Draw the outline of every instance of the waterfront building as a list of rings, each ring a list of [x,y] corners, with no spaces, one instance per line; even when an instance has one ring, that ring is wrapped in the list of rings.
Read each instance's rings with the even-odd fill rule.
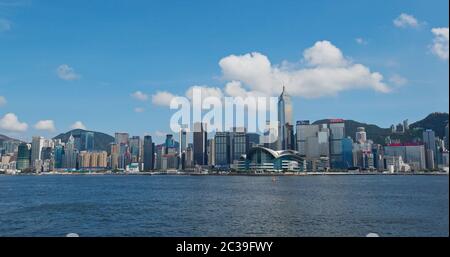
[[[120,132],[116,132],[115,135],[115,143],[119,145],[121,144],[128,145],[129,143],[129,134],[127,133]]]
[[[424,131],[423,132],[423,141],[425,146],[426,152],[426,165],[427,169],[434,169],[436,165],[436,160],[435,156],[437,152],[436,147],[436,138],[435,133],[432,129],[428,129]]]
[[[64,147],[61,145],[59,144],[55,146],[53,155],[54,161],[54,168],[57,169],[61,169],[63,168],[64,152]]]
[[[358,127],[357,130],[355,137],[355,141],[360,144],[364,144],[367,140],[367,135],[365,131],[365,128],[363,127]]]
[[[71,135],[69,138],[68,142],[66,144],[64,152],[65,152],[64,157],[63,167],[66,169],[72,170],[73,169],[77,169],[78,151],[75,147],[75,140],[73,136]]]
[[[329,162],[329,140],[330,132],[327,124],[312,124],[307,120],[303,120],[301,121],[297,121],[296,126],[296,148],[300,156],[306,160],[310,164],[306,166],[312,171],[316,171],[316,167],[322,166]],[[329,167],[324,167],[324,169],[328,169]],[[316,165],[316,164],[320,162],[320,165]]]
[[[119,145],[115,143],[111,143],[110,145],[111,149],[110,160],[110,165],[109,165],[112,170],[117,170],[119,167]]]
[[[81,134],[82,143],[81,146],[80,150],[91,151],[95,150],[94,149],[94,132],[87,131],[83,131]]]
[[[139,136],[132,136],[129,141],[130,146],[131,162],[134,163],[139,163],[141,158],[141,140]]]
[[[397,157],[402,156],[402,161],[406,163],[410,166],[412,170],[418,171],[426,169],[426,153],[424,145],[419,144],[415,143],[407,143],[403,144],[390,144],[384,147],[384,159],[388,159],[392,157]],[[389,168],[386,165],[385,168]]]
[[[270,172],[281,172],[290,171],[294,172],[303,171],[304,164],[304,160],[297,152],[293,150],[289,150],[277,151],[263,147],[259,146],[251,149],[246,156],[246,165],[245,169],[239,164],[240,169],[243,169],[248,171],[257,172],[267,171]]]
[[[278,129],[278,150],[285,150],[291,148],[293,145],[291,140],[293,131],[291,125],[293,124],[292,119],[292,103],[290,97],[286,91],[283,85],[283,90],[281,94],[278,99],[278,122],[279,120]]]
[[[154,169],[154,153],[155,149],[154,144],[152,141],[152,137],[149,135],[148,135],[144,137],[143,152],[144,158],[143,156],[144,167],[144,171],[148,172]]]
[[[214,167],[216,165],[215,162],[216,151],[215,150],[215,140],[213,137],[212,139],[208,139],[207,153],[208,159],[208,166]]]
[[[346,167],[343,161],[342,146],[342,141],[345,137],[345,124],[343,119],[329,119],[328,123],[330,131],[330,164],[332,169],[345,169]]]
[[[31,152],[32,145],[25,143],[21,143],[18,147],[18,151],[16,167],[17,170],[21,170],[22,171],[30,168]]]
[[[234,162],[239,160],[241,156],[246,154],[247,153],[248,145],[248,139],[247,135],[246,130],[245,128],[233,128],[232,132],[230,133],[231,149],[231,163],[235,163]]]
[[[214,140],[215,146],[215,163],[217,168],[229,168],[229,166],[231,162],[231,139],[230,132],[217,132],[216,131]]]
[[[343,162],[344,166],[346,169],[350,168],[354,166],[353,159],[353,141],[351,137],[347,137],[342,140],[342,150]]]
[[[80,169],[85,170],[98,170],[105,169],[107,166],[107,152],[105,151],[91,152],[85,151],[81,151],[79,154],[79,163]]]
[[[194,165],[197,165],[202,166],[207,165],[208,158],[207,155],[207,139],[206,124],[204,123],[196,122],[195,124],[194,122],[193,143],[193,157]]]
[[[36,162],[37,161],[41,160],[41,154],[42,148],[44,145],[44,138],[39,136],[35,136],[32,138],[31,151],[31,164],[32,168],[38,168],[34,166]]]

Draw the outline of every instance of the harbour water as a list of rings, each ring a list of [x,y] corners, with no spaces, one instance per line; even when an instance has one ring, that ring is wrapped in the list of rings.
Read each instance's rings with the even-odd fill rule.
[[[222,176],[126,176],[98,175],[56,176],[0,176],[0,236],[64,236],[69,233],[76,233],[82,236],[364,236],[371,232],[384,236],[449,236],[449,176],[304,176],[277,177],[274,181],[271,177]]]

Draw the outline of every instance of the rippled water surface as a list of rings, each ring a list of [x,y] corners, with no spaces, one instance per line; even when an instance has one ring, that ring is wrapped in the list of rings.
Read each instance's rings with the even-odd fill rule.
[[[362,236],[374,231],[382,236],[449,236],[449,176],[321,176],[279,177],[275,183],[271,177],[219,176],[102,176],[0,176],[0,236],[63,236],[71,232],[77,233],[81,236]]]

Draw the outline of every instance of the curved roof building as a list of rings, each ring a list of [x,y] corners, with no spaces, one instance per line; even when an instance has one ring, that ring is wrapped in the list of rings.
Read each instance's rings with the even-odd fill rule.
[[[302,171],[303,169],[304,159],[300,156],[298,152],[293,150],[284,150],[276,151],[262,146],[258,146],[251,149],[245,157],[245,167],[241,167],[241,169],[261,171]]]

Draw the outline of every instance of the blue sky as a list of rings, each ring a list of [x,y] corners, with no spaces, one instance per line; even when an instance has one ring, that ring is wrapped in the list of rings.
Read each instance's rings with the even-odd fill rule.
[[[389,88],[389,92],[381,92],[370,87],[351,88],[329,95],[306,97],[299,93],[294,96],[294,120],[339,117],[377,124],[386,127],[407,118],[411,121],[421,119],[431,112],[448,112],[449,99],[448,48],[448,1],[350,1],[105,1],[60,1],[0,0],[0,124],[0,133],[25,139],[35,135],[51,136],[67,131],[78,120],[88,129],[112,134],[116,131],[126,131],[133,135],[151,134],[156,136],[169,130],[169,120],[173,111],[152,102],[152,96],[161,90],[176,95],[184,95],[187,89],[195,84],[223,89],[230,78],[225,78],[219,61],[230,55],[241,56],[255,51],[267,57],[275,68],[285,62],[295,65],[304,65],[304,51],[313,47],[318,42],[326,41],[341,52],[346,60],[359,64],[383,76],[382,82]],[[433,50],[437,37],[432,28],[447,28],[446,58]],[[49,122],[41,122],[40,130],[36,128],[37,122],[52,120],[55,130],[49,129]],[[137,90],[145,95],[139,100],[131,96]],[[244,83],[244,87],[251,92],[255,87]],[[27,123],[26,129],[14,126]]]

